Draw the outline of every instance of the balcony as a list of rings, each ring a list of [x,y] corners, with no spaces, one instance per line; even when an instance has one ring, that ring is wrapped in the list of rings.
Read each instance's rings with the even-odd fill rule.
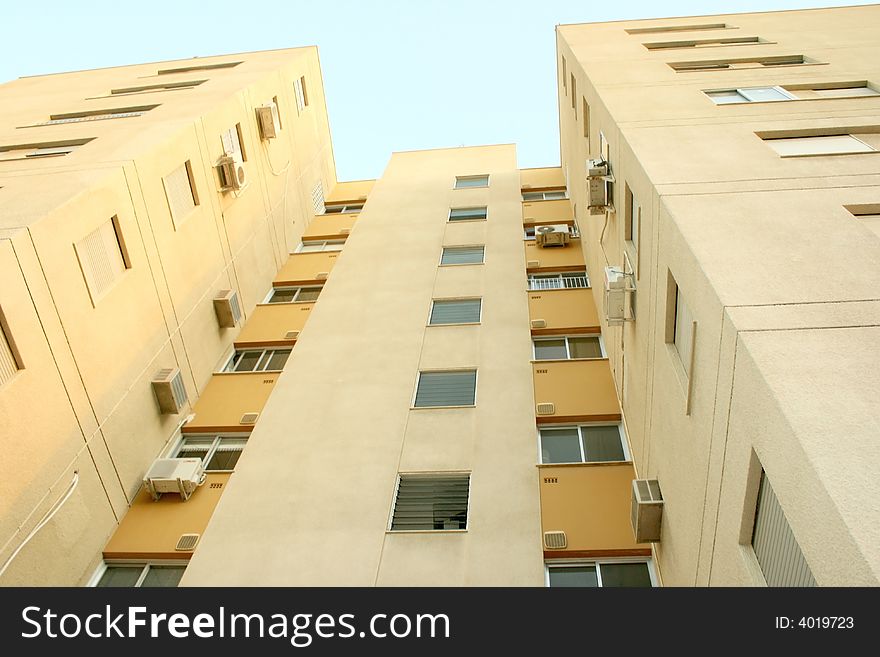
[[[528,293],[529,315],[532,325],[532,334],[537,335],[560,335],[568,333],[600,333],[600,323],[597,310],[591,289],[563,289],[550,287],[546,290],[532,291]]]
[[[536,405],[544,412],[537,415],[537,423],[542,424],[576,422],[617,421],[621,417],[614,384],[608,359],[537,361],[532,363]],[[552,410],[541,405],[552,405]]]
[[[316,302],[306,302],[304,303],[279,303],[258,305],[245,326],[239,334],[234,343],[237,348],[266,347],[282,347],[292,345],[303,328]]]
[[[257,419],[254,415],[261,413],[279,375],[279,372],[256,372],[252,373],[215,373],[194,407],[194,418],[183,427],[182,432],[189,433],[234,432],[249,431]]]
[[[275,287],[313,284],[323,284],[339,257],[339,251],[328,252],[320,252],[291,254],[288,260],[275,277],[273,283]]]
[[[581,239],[570,239],[569,244],[563,247],[540,247],[533,241],[524,241],[524,252],[527,271],[531,272],[539,270],[566,272],[585,270],[585,265],[581,245]]]
[[[345,239],[351,231],[359,215],[356,213],[336,213],[315,216],[309,224],[302,237],[302,241],[317,241],[322,240]]]
[[[523,222],[525,225],[534,224],[552,224],[571,223],[573,220],[573,213],[570,200],[566,199],[560,199],[557,200],[526,201],[522,203],[523,213]]]

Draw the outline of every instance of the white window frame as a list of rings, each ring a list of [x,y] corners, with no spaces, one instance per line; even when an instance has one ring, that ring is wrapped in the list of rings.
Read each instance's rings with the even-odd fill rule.
[[[450,208],[447,220],[448,223],[454,223],[474,221],[484,221],[488,220],[488,206],[468,206],[464,207],[458,207]],[[455,218],[452,217],[453,212],[459,210],[483,210],[483,216],[479,216]]]
[[[453,189],[457,190],[464,189],[477,189],[488,188],[490,184],[490,174],[480,174],[476,175],[456,176],[455,179]],[[486,181],[484,185],[470,185],[459,187],[459,181],[474,180],[485,179]]]
[[[223,441],[226,440],[244,440],[245,442],[240,451],[243,452],[250,437],[250,433],[231,434],[227,433],[221,434],[180,434],[178,440],[174,443],[173,448],[169,450],[167,458],[188,458],[180,454],[180,451],[189,439],[205,440],[213,438],[213,441],[207,449],[206,453],[202,460],[203,465],[208,473],[218,473],[218,474],[235,472],[232,470],[207,470],[208,465]]]
[[[472,484],[473,472],[469,470],[452,470],[454,471],[402,472],[397,473],[391,506],[386,527],[386,533],[402,534],[439,533],[467,533],[471,528],[471,497],[473,488]],[[437,477],[462,476],[467,474],[468,480],[468,495],[466,503],[465,529],[446,529],[392,530],[395,510],[397,505],[401,476],[430,478]]]
[[[528,291],[548,291],[564,289],[591,289],[590,279],[585,269],[583,272],[544,272],[527,274],[527,285]],[[554,277],[558,278],[560,282],[560,287],[552,287],[544,288],[532,286],[532,280],[549,280]],[[574,286],[570,287],[561,285],[564,278],[568,278],[572,279],[579,278],[583,278],[587,281],[585,287]]]
[[[295,253],[311,253],[320,252],[341,251],[345,243],[345,240],[337,240],[311,240],[301,241],[294,252]],[[307,251],[303,251],[308,247],[313,247],[316,246],[320,247],[316,249],[311,248]]]
[[[601,568],[602,564],[642,563],[646,564],[652,588],[659,587],[659,582],[652,557],[630,557],[628,558],[617,558],[595,559],[588,560],[580,559],[561,559],[550,562],[545,561],[544,568],[544,584],[546,588],[550,588],[550,569],[557,567],[597,566],[597,573],[598,587],[602,589]]]
[[[269,292],[262,303],[265,304],[272,305],[294,303],[314,303],[316,300],[299,301],[298,298],[302,291],[315,289],[322,290],[324,286],[312,285],[308,285],[306,286],[283,286],[271,288]],[[294,298],[290,301],[270,302],[275,293],[284,290],[294,290]]]
[[[862,154],[874,152],[878,152],[878,149],[866,142],[858,138],[857,133],[855,134],[851,133],[820,135],[806,135],[787,137],[769,138],[771,137],[762,137],[765,143],[772,149],[782,158],[805,157],[823,157],[845,155]],[[791,153],[782,153],[774,146],[772,142],[789,142],[795,140],[805,140],[826,138],[829,137],[847,137],[865,147],[851,150],[839,150]]]
[[[140,588],[148,573],[151,567],[158,566],[183,566],[185,570],[188,565],[189,561],[179,560],[141,560],[129,561],[123,560],[119,561],[109,560],[104,560],[96,569],[86,585],[89,588],[96,588],[109,567],[131,567],[129,568],[141,567],[142,569],[140,576],[132,588]]]
[[[559,190],[534,191],[522,190],[521,192],[523,202],[534,202],[550,200],[565,200],[569,199],[567,189],[563,189]],[[536,198],[526,199],[526,195],[541,195],[541,198]],[[547,195],[552,195],[552,197],[548,199]]]
[[[361,212],[365,203],[338,205],[328,205],[325,203],[323,214],[335,214],[356,213]]]
[[[476,367],[463,367],[461,368],[431,369],[418,371],[416,381],[411,399],[410,410],[430,410],[445,409],[474,408],[477,406],[479,385],[479,369]],[[472,404],[458,405],[430,406],[415,406],[422,374],[441,373],[450,373],[452,372],[474,372],[474,398]]]
[[[571,463],[584,465],[616,463],[632,463],[632,458],[623,421],[612,422],[584,422],[576,424],[543,425],[537,429],[537,463],[541,465],[553,466]],[[596,427],[599,426],[617,426],[618,432],[624,456],[623,461],[586,461],[584,452],[582,427]],[[577,428],[578,434],[579,448],[581,456],[581,461],[559,463],[543,463],[541,431],[568,430]]]
[[[433,327],[440,326],[452,326],[477,325],[482,323],[482,314],[483,310],[482,297],[458,297],[454,298],[442,298],[432,299],[431,307],[429,311],[427,326]],[[460,301],[473,301],[475,300],[479,301],[479,316],[477,320],[473,322],[442,323],[432,324],[431,319],[433,315],[435,305],[438,301],[442,303]]]
[[[764,103],[781,102],[793,100],[798,100],[797,96],[780,86],[776,85],[769,85],[767,86],[757,86],[737,88],[709,89],[702,92],[716,105],[723,105],[753,103]],[[759,90],[767,90],[769,89],[775,91],[784,96],[783,98],[771,99],[758,99],[751,97],[750,91]],[[735,102],[726,102],[718,103],[711,95],[712,93],[734,93],[740,96],[743,100]]]
[[[601,334],[593,334],[585,333],[583,334],[574,334],[559,336],[555,335],[549,336],[534,336],[532,340],[532,358],[534,362],[545,362],[557,360],[599,360],[608,358],[603,337]],[[597,338],[600,346],[602,356],[595,358],[572,358],[569,342],[573,338]],[[538,359],[536,353],[537,342],[544,342],[552,340],[564,340],[565,344],[566,356],[564,359]]]
[[[438,266],[444,267],[457,266],[473,266],[485,264],[486,258],[486,250],[484,244],[475,244],[473,245],[465,245],[443,246],[441,249],[441,257]],[[443,263],[443,258],[444,252],[448,250],[471,249],[476,249],[478,248],[482,248],[482,260],[478,262],[454,263]]]
[[[259,372],[278,372],[283,370],[269,370],[267,367],[273,356],[275,351],[288,351],[292,353],[291,347],[270,347],[268,348],[236,348],[226,361],[221,371],[222,373],[241,374]],[[255,369],[237,371],[230,369],[239,354],[243,356],[246,352],[261,352],[256,365]],[[265,367],[259,367],[265,362]]]

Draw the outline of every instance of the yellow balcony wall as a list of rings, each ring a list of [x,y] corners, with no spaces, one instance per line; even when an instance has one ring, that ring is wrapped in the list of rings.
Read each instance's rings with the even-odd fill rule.
[[[103,552],[105,559],[173,559],[188,560],[192,553],[176,551],[175,547],[182,534],[202,534],[229,479],[231,473],[213,473],[207,475],[205,483],[196,490],[188,501],[183,501],[177,494],[163,494],[158,501],[154,501],[148,492],[142,488]]]
[[[302,237],[302,241],[315,240],[338,239],[346,239],[358,217],[358,213],[333,213],[331,214],[315,216],[305,231]]]
[[[571,360],[537,361],[533,362],[533,374],[536,405],[551,403],[555,406],[555,413],[537,416],[538,423],[547,423],[620,420],[620,412],[608,359],[593,359],[589,360]]]
[[[545,558],[592,558],[632,556],[651,556],[650,544],[635,543],[630,521],[631,483],[636,476],[631,463],[605,463],[601,464],[547,465],[539,466],[542,531],[565,531],[567,540],[567,548],[543,551]]]
[[[566,199],[560,199],[558,200],[528,201],[522,203],[523,213],[523,222],[525,225],[573,223],[573,213],[570,200]]]
[[[337,183],[329,194],[325,198],[325,205],[331,205],[351,201],[365,201],[373,187],[375,180],[346,181]]]
[[[601,329],[597,310],[591,288],[565,289],[532,291],[528,292],[529,314],[530,320],[543,320],[544,326],[531,328],[534,335],[560,335],[570,333],[599,333]]]
[[[565,247],[542,247],[537,245],[535,241],[524,241],[524,248],[527,270],[531,272],[541,270],[561,272],[583,270],[585,266],[580,239],[572,239]]]
[[[332,252],[320,252],[291,254],[288,260],[275,277],[273,283],[276,287],[280,285],[322,284],[326,279],[335,264],[340,252],[334,251]]]
[[[292,338],[286,336],[292,331],[302,331],[311,311],[314,306],[314,302],[304,302],[302,303],[287,303],[265,304],[258,305],[237,338],[234,343],[236,347],[280,347],[293,345],[297,336]]]
[[[253,373],[222,373],[214,374],[195,406],[194,411],[195,417],[183,427],[183,432],[189,433],[248,431],[253,424],[242,424],[241,420],[245,414],[261,412],[278,378],[278,372],[255,372]]]
[[[525,190],[539,190],[543,189],[565,187],[565,178],[561,167],[544,167],[540,168],[520,169],[521,188]]]

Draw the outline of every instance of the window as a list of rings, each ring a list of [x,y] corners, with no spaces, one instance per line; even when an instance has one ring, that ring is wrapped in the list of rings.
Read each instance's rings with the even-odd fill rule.
[[[782,157],[812,156],[827,155],[852,154],[874,152],[878,150],[871,145],[851,134],[839,134],[835,135],[828,135],[776,138],[763,137],[766,143]]]
[[[629,461],[621,423],[613,424],[594,424],[571,427],[557,427],[540,430],[541,464],[568,463],[587,463]]]
[[[771,56],[727,59],[673,62],[667,64],[677,72],[717,70],[729,70],[745,68],[777,67],[818,63],[813,60],[809,60],[802,55],[785,55],[781,56]]]
[[[125,270],[131,267],[122,237],[118,216],[114,216],[75,244],[75,250],[93,305],[97,302],[112,286]]]
[[[533,340],[534,360],[592,359],[604,358],[605,356],[600,336],[590,335],[592,336],[577,336],[540,339]]]
[[[441,261],[440,265],[480,264],[484,262],[484,246],[465,246],[461,247],[444,247],[442,251]]]
[[[764,471],[762,469],[754,525],[751,542],[758,562],[768,586],[775,587],[815,587],[816,582],[799,546],[777,498]]]
[[[247,442],[247,436],[206,436],[186,435],[182,439],[174,452],[174,458],[201,458],[207,472],[224,472],[233,471]]]
[[[590,108],[585,97],[582,100],[583,136],[588,140],[590,136]]]
[[[326,208],[325,207],[322,181],[318,180],[312,190],[312,198],[314,215],[320,215],[325,213]]]
[[[853,217],[860,223],[880,237],[880,203],[874,204],[850,205],[844,207],[853,215]]]
[[[169,565],[149,563],[139,563],[137,564],[106,564],[97,580],[92,586],[99,587],[177,587],[187,565]]]
[[[546,585],[552,587],[654,587],[652,572],[647,561],[621,561],[616,562],[567,563],[561,564],[547,564],[546,571]]]
[[[581,272],[552,273],[538,274],[530,274],[528,277],[528,290],[546,290],[576,288],[586,288],[590,287],[589,280],[585,271]]]
[[[247,161],[247,155],[243,145],[242,133],[240,123],[236,123],[235,125],[224,132],[221,136],[222,143],[225,154],[243,162]]]
[[[573,73],[571,75],[571,106],[575,113],[575,122],[577,119],[577,92],[576,79]]]
[[[324,214],[347,213],[351,213],[360,212],[363,208],[365,204],[361,203],[359,204],[351,204],[332,206],[325,206],[324,210]]]
[[[723,23],[711,23],[709,24],[675,25],[676,26],[662,26],[642,28],[634,28],[625,30],[629,35],[654,33],[673,32],[688,31],[707,30],[728,29],[734,27]]]
[[[193,88],[207,82],[206,79],[189,81],[173,82],[113,89],[109,90],[111,95],[133,95],[138,94],[189,89]]]
[[[282,371],[291,353],[291,349],[269,349],[263,350],[257,349],[255,350],[236,350],[223,369],[224,372],[248,372],[271,371]]]
[[[486,205],[481,207],[459,208],[450,209],[448,221],[452,222],[456,221],[477,220],[487,220],[487,209]]]
[[[641,207],[637,199],[633,194],[628,184],[625,184],[625,191],[626,197],[625,206],[626,210],[625,227],[625,240],[631,242],[635,250],[638,251],[639,246],[641,219]]]
[[[167,69],[159,69],[157,75],[173,74],[196,71],[207,70],[212,70],[226,68],[231,68],[240,65],[241,61],[235,62],[227,62],[212,64],[203,64]]]
[[[777,86],[772,86],[768,87],[753,87],[711,91],[703,91],[715,104],[734,104],[754,102],[764,102],[794,100],[796,97],[782,88]]]
[[[394,531],[467,530],[467,519],[470,474],[400,474],[398,481],[390,529]]]
[[[669,329],[669,317],[667,321],[667,342],[672,342],[677,351],[685,372],[689,377],[693,355],[694,321],[690,310],[680,289],[670,275],[671,298],[672,304],[668,307],[672,309],[671,325],[671,333]]]
[[[476,188],[489,187],[489,174],[484,175],[466,176],[456,176],[454,188],[455,189]]]
[[[294,87],[296,99],[296,105],[299,114],[308,106],[308,96],[305,77],[304,75],[299,78],[294,80]]]
[[[533,192],[522,192],[522,198],[524,202],[530,201],[553,200],[561,200],[569,198],[565,189],[560,190],[552,190]]]
[[[48,121],[37,123],[27,127],[43,126],[104,120],[110,119],[125,118],[140,116],[160,105],[146,105],[148,106],[127,107],[123,108],[94,110],[72,113],[57,114],[51,115]]]
[[[311,302],[317,300],[322,288],[320,287],[285,287],[283,288],[273,288],[265,302],[266,303],[288,303]]]
[[[413,406],[417,408],[436,407],[469,406],[475,406],[476,381],[477,375],[476,370],[454,370],[452,371],[442,371],[420,372]]]
[[[326,240],[324,241],[305,241],[301,242],[296,249],[296,253],[320,252],[325,251],[341,251],[345,243],[345,240]]]
[[[807,89],[803,88],[799,85],[792,85],[785,87],[796,94],[798,98],[809,98],[813,97],[828,98],[839,98],[852,97],[875,96],[880,95],[880,92],[865,83],[848,86],[836,86],[814,87]]]
[[[90,142],[92,138],[85,139],[60,141],[15,145],[0,146],[0,161],[15,160],[20,160],[30,158],[57,157],[67,155],[86,143]]]
[[[199,204],[190,161],[187,161],[162,179],[170,211],[175,228],[179,225],[180,221],[188,215]]]
[[[21,358],[11,337],[11,333],[4,314],[0,307],[0,386],[6,383],[15,375],[18,370],[23,369]]]
[[[564,56],[561,57],[562,71],[562,82],[564,91],[567,93],[567,64],[566,60]]]
[[[743,45],[751,45],[761,43],[770,43],[755,36],[737,37],[714,39],[690,40],[663,42],[644,43],[643,45],[649,50],[660,50],[724,46]]]
[[[464,299],[434,300],[432,306],[429,322],[430,325],[477,323],[481,322],[481,299]]]

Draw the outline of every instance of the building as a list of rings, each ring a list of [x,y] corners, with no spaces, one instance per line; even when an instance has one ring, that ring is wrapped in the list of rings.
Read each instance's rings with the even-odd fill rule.
[[[388,586],[871,585],[879,582],[871,483],[880,469],[876,443],[879,348],[880,194],[876,154],[880,147],[879,6],[558,26],[561,167],[520,169],[514,144],[396,153],[376,181],[337,182],[316,49],[302,48],[26,78],[2,86],[0,136],[0,422],[13,456],[2,465],[0,584]]]

